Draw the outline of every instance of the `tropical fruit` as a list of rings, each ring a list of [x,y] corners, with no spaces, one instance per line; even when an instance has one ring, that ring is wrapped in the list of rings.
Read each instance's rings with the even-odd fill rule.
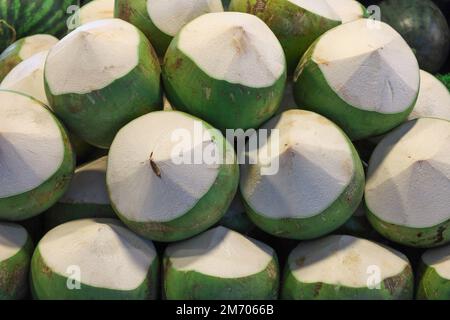
[[[140,300],[155,299],[158,285],[158,257],[152,242],[143,239],[131,232],[116,219],[83,219],[69,222],[58,226],[47,233],[40,241],[33,255],[31,265],[31,282],[33,298],[41,300]]]
[[[283,51],[277,39],[270,29],[258,18],[250,14],[231,12],[205,14],[186,25],[173,40],[166,54],[163,67],[163,77],[167,97],[175,109],[187,112],[203,119],[219,129],[241,129],[256,128],[271,117],[277,110],[281,101],[286,80],[286,69]]]
[[[292,73],[303,55],[311,44],[321,35],[325,32],[341,24],[361,18],[365,15],[365,9],[361,4],[353,0],[274,0],[270,1],[250,0],[232,0],[230,4],[230,11],[235,11],[244,12],[256,15],[264,21],[276,35],[280,42],[285,52],[289,73]]]
[[[445,74],[447,75],[438,75],[437,78],[446,86],[449,91],[450,91],[450,74]]]
[[[310,111],[290,110],[272,119],[261,127],[259,131],[249,138],[249,143],[245,156],[245,163],[241,167],[240,191],[250,219],[263,230],[275,236],[296,239],[309,239],[319,237],[334,231],[348,220],[361,202],[364,186],[364,172],[357,152],[348,138],[337,126],[327,119]],[[249,144],[259,138],[261,142],[257,146]],[[262,136],[265,132],[270,135],[265,142]]]
[[[201,15],[212,12],[222,12],[223,8],[221,0],[135,0],[131,1],[127,0],[116,0],[115,13],[115,17],[122,19],[131,23],[143,31],[151,42],[159,56],[163,57],[172,39],[184,25]]]
[[[393,241],[406,245],[416,247],[432,247],[442,245],[450,241],[450,185],[449,181],[450,173],[450,121],[430,118],[420,118],[404,124],[387,135],[377,146],[370,160],[365,195],[365,201],[368,213],[368,219],[376,230],[385,237]]]
[[[176,111],[161,111],[148,114],[131,122],[119,131],[110,149],[107,170],[107,185],[112,206],[121,220],[131,229],[144,237],[158,241],[176,241],[191,237],[209,228],[222,218],[236,193],[239,176],[239,170],[233,148],[220,132],[201,120],[184,113]]]
[[[256,240],[249,238],[229,229],[222,227],[217,227],[188,240],[175,244],[169,245],[165,251],[163,263],[164,275],[164,293],[166,298],[170,300],[240,300],[261,300],[276,299],[278,295],[279,268],[276,254],[272,248]]]
[[[77,17],[78,21],[75,21],[78,26],[91,22],[104,19],[110,19],[114,18],[114,14],[115,0],[94,0],[82,6],[80,9]]]
[[[73,220],[84,218],[115,218],[116,216],[111,206],[106,186],[106,178],[107,158],[106,156],[83,165],[76,169],[68,190],[60,200],[51,208],[45,214],[45,226],[50,229],[60,224]]]
[[[75,160],[66,131],[59,122],[45,106],[30,97],[18,93],[0,90],[0,150],[1,174],[0,195],[0,219],[5,220],[19,221],[38,215],[53,205],[64,194],[68,187],[73,173]]]
[[[10,223],[0,222],[0,300],[16,300],[25,298],[28,291],[28,278],[29,268],[32,252],[33,254],[33,244],[27,232],[22,226]]]
[[[293,250],[289,256],[283,278],[281,298],[292,300],[401,300],[413,298],[413,275],[411,266],[406,256],[394,250],[364,239],[342,235],[333,235],[318,240],[302,243]]]
[[[102,148],[108,148],[118,130],[127,123],[135,118],[152,111],[162,109],[162,95],[160,83],[160,65],[149,42],[139,30],[127,22],[117,19],[104,19],[85,24],[69,34],[50,50],[45,67],[45,81],[47,97],[53,110],[57,114],[73,133],[92,145]]]
[[[385,133],[402,123],[412,111],[419,91],[419,69],[417,61],[408,45],[398,33],[387,24],[369,19],[361,19],[356,21],[344,24],[329,31],[322,36],[314,43],[303,57],[297,68],[294,78],[294,93],[298,106],[317,112],[331,119],[342,128],[349,135],[352,140],[356,140],[378,135]]]
[[[421,266],[419,274],[417,294],[417,299],[430,300],[450,300],[450,246],[445,246],[440,248],[427,250],[421,257]]]

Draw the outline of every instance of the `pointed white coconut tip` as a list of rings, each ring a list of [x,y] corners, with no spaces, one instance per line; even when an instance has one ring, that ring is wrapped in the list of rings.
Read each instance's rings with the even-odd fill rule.
[[[181,28],[191,21],[200,16],[207,13],[218,12],[223,12],[224,10],[221,0],[147,0],[147,12],[154,25],[161,31],[166,34],[173,37],[179,32]]]
[[[140,286],[146,278],[150,267],[157,255],[156,251],[152,242],[141,238],[123,226],[119,221],[112,219],[83,219],[62,224],[48,232],[41,240],[38,245],[38,249],[45,264],[54,272],[64,277],[70,276],[70,266],[78,266],[82,275],[81,282],[86,285],[117,290],[133,290]]]
[[[272,248],[256,240],[244,236],[236,232],[221,226],[219,226],[191,239],[169,246],[166,250],[165,255],[169,258],[173,268],[179,271],[193,271],[207,275],[223,278],[238,278],[250,276],[256,274],[265,270],[274,257],[274,252]]]
[[[450,93],[443,83],[435,77],[427,72],[420,69],[420,87],[418,99],[412,112],[408,118],[410,120],[425,117],[441,118],[442,119],[450,120]]]
[[[332,285],[337,285],[355,288],[362,288],[371,285],[376,285],[386,279],[392,277],[399,275],[409,264],[408,259],[402,254],[396,251],[367,240],[345,235],[333,235],[321,239],[302,243],[295,248],[289,256],[288,261],[290,270],[295,278],[300,282],[307,283],[324,283]],[[371,280],[374,270],[380,271],[379,283],[374,283]]]
[[[22,93],[30,96],[38,100],[44,104],[49,105],[45,92],[44,77],[44,67],[48,51],[42,51],[24,60],[10,71],[0,84],[0,89],[10,90]]]
[[[404,112],[414,103],[419,91],[419,66],[413,52],[400,34],[387,24],[369,19],[360,19],[339,26],[325,33],[318,41],[312,55],[312,60],[318,65],[328,84],[339,97],[347,103],[361,110],[378,112],[384,114],[392,114]]]
[[[20,251],[24,246],[28,238],[28,234],[26,230],[21,226],[17,224],[8,223],[4,222],[0,222],[0,263],[12,257]]]
[[[116,80],[125,76],[139,64],[139,51],[140,39],[139,30],[129,23],[119,19],[105,19],[88,23],[71,32],[50,50],[45,67],[45,77],[52,94],[59,95],[72,93],[77,94],[84,94],[105,88]]]
[[[363,17],[364,13],[363,8],[359,2],[352,0],[289,0],[287,1],[293,4],[317,15],[331,20],[340,21],[344,23],[358,19]]]
[[[114,18],[114,8],[115,0],[94,0],[84,5],[80,10],[80,15],[79,13],[80,21],[81,25],[91,22],[104,19],[110,19]]]
[[[420,228],[433,227],[450,219],[450,122],[445,120],[426,118],[420,118],[406,123],[387,135],[379,144],[373,154],[369,164],[368,177],[366,186],[365,201],[370,211],[381,220],[392,224],[414,228]]]
[[[217,141],[213,141],[210,131],[205,128],[203,122],[182,112],[172,111],[159,111],[145,115],[131,122],[119,131],[112,144],[109,154],[107,174],[107,183],[111,200],[119,212],[130,220],[141,222],[166,222],[180,217],[193,208],[196,204],[211,188],[215,182],[221,167],[210,155],[214,154],[219,155],[222,147]],[[233,159],[226,158],[227,163],[233,163]]]
[[[222,12],[220,13],[211,13],[203,15],[189,23],[179,32],[178,49],[186,55],[202,70],[211,77],[217,80],[224,80],[233,84],[239,84],[253,88],[269,87],[281,78],[286,68],[284,52],[277,38],[264,22],[255,16],[250,14],[233,12]]]
[[[5,198],[24,193],[30,191],[39,186],[51,177],[60,167],[64,158],[64,142],[59,126],[49,110],[32,98],[18,93],[6,91],[0,91],[0,168],[6,168],[0,171],[0,198]]]
[[[108,205],[110,202],[106,186],[106,180],[107,156],[101,158],[86,164],[78,168],[75,172],[67,192],[59,201],[63,203],[86,204],[97,204]]]
[[[241,192],[247,203],[258,213],[272,219],[293,218],[307,218],[319,214],[329,207],[342,193],[351,181],[355,172],[353,156],[350,144],[345,135],[337,126],[324,117],[313,112],[298,110],[289,110],[274,118],[260,128],[274,132],[278,132],[279,141],[275,134],[271,134],[266,143],[258,148],[250,147],[247,156],[246,163],[257,163],[243,166],[241,170]],[[274,168],[275,174],[260,174],[268,167]]]
[[[442,278],[450,280],[450,245],[445,246],[440,248],[427,250],[422,256],[422,261],[427,265],[435,269],[435,270]]]
[[[43,51],[47,51],[51,49],[59,40],[55,37],[50,35],[44,34],[38,34],[32,36],[26,37],[22,46],[19,53],[19,57],[23,60],[27,59],[39,52]]]

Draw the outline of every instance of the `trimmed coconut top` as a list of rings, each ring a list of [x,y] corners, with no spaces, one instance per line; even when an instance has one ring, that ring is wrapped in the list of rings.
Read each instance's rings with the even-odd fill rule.
[[[409,264],[408,259],[401,253],[367,240],[345,235],[332,235],[321,239],[302,243],[295,248],[289,256],[288,261],[290,270],[295,278],[300,282],[307,283],[324,283],[332,285],[360,288],[374,286],[380,283],[384,280],[398,275],[403,272]],[[380,272],[379,278],[373,276],[374,272]]]
[[[88,3],[81,8],[79,13],[80,21],[81,25],[91,22],[104,19],[109,19],[114,18],[114,8],[115,0],[95,0]]]
[[[164,255],[168,257],[173,268],[179,271],[193,271],[211,276],[223,278],[238,278],[250,276],[256,274],[265,270],[274,257],[274,252],[272,248],[256,240],[244,236],[236,232],[221,226],[219,226],[188,240],[168,246]]]
[[[186,25],[179,33],[178,48],[186,55],[201,69],[211,77],[218,80],[224,80],[228,82],[254,88],[268,87],[274,84],[284,73],[286,64],[283,50],[277,38],[265,23],[254,15],[234,12],[223,12],[219,13],[211,13],[203,15]]]
[[[422,261],[427,265],[435,269],[436,272],[443,278],[450,280],[450,245],[434,249],[427,250],[422,256]]]
[[[36,35],[25,37],[18,56],[23,60],[27,59],[39,52],[46,51],[50,50],[59,40],[55,37],[51,35],[45,34],[38,34]]]
[[[359,19],[364,17],[365,12],[364,8],[358,1],[352,0],[327,0],[328,4],[336,13],[339,17],[342,23],[345,23]],[[315,2],[317,1],[312,1]]]
[[[272,133],[266,143],[258,148],[251,148],[247,153],[246,165],[242,166],[240,186],[243,197],[254,210],[265,217],[278,219],[285,218],[307,218],[321,213],[326,209],[341,195],[352,179],[354,174],[354,162],[350,143],[342,131],[328,119],[312,112],[297,110],[289,110],[274,118],[260,128],[270,130],[269,134],[278,130],[279,134],[279,142]],[[278,164],[279,170],[271,175],[262,175],[262,169],[270,167],[275,168]]]
[[[70,276],[72,271],[71,267],[75,266],[79,267],[81,278],[81,283],[96,287],[117,290],[133,290],[140,286],[146,278],[150,267],[157,255],[152,242],[141,238],[121,225],[116,219],[82,219],[60,225],[48,232],[41,240],[38,245],[38,249],[45,264],[54,272],[65,277]]]
[[[433,227],[450,219],[450,122],[445,120],[426,118],[420,118],[406,123],[386,136],[378,145],[370,160],[365,195],[366,204],[372,213],[382,220],[392,224],[416,228]]]
[[[217,178],[220,168],[220,164],[209,163],[204,155],[208,155],[212,152],[218,154],[219,150],[217,143],[213,141],[209,131],[203,126],[203,122],[184,113],[175,111],[160,111],[145,115],[131,122],[119,131],[112,144],[109,154],[107,174],[107,183],[111,200],[118,211],[128,219],[141,222],[165,222],[170,221],[181,216],[194,207],[199,200],[210,190]],[[200,156],[198,163],[194,157]]]
[[[317,63],[329,86],[345,102],[359,109],[386,114],[391,114],[403,112],[413,104],[419,91],[419,67],[413,52],[400,34],[387,24],[369,19],[361,19],[338,26],[327,32],[320,38],[315,47],[312,56],[313,61]]]
[[[363,14],[363,9],[361,5],[357,1],[349,0],[289,0],[287,1],[293,4],[317,15],[331,20],[346,22],[362,18]]]
[[[407,119],[411,120],[422,117],[432,117],[450,120],[450,93],[443,83],[426,71],[420,70],[420,87],[418,99],[412,112]]]
[[[139,64],[139,51],[140,35],[138,29],[132,25],[120,19],[106,19],[88,23],[71,32],[50,50],[45,67],[45,78],[52,94],[59,95],[72,93],[79,94],[84,94],[105,88],[116,80],[125,76]]]
[[[44,67],[48,51],[42,51],[23,61],[11,70],[1,83],[0,88],[19,92],[30,96],[47,105],[49,104],[46,96],[44,82]]]
[[[38,187],[53,175],[61,166],[64,156],[64,146],[62,134],[52,113],[38,102],[26,96],[14,92],[0,91],[0,182],[0,199],[24,193]]]
[[[76,170],[67,192],[59,201],[63,203],[90,204],[103,204],[107,205],[110,204],[109,198],[106,186],[106,178],[107,158],[106,156],[84,165]]]
[[[147,10],[150,18],[155,26],[164,33],[170,36],[174,36],[179,32],[182,27],[197,17],[207,13],[216,12],[223,12],[224,10],[221,0],[147,0]]]
[[[12,257],[20,251],[24,246],[28,238],[28,234],[26,230],[21,226],[17,224],[8,223],[0,222],[0,262],[4,261]]]

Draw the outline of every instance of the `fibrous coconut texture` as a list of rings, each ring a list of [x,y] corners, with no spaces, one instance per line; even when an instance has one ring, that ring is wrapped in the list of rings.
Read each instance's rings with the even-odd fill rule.
[[[328,31],[315,42],[303,57],[295,72],[294,81],[294,94],[298,105],[326,116],[339,125],[354,140],[361,139],[385,133],[403,122],[412,111],[419,92],[419,67],[416,59],[412,51],[400,35],[387,24],[369,19],[361,19],[356,21],[347,23]]]
[[[276,112],[282,99],[286,78],[286,70],[284,54],[281,46],[272,31],[257,17],[244,13],[225,12],[206,14],[187,24],[173,40],[166,54],[163,69],[163,77],[167,96],[175,109],[188,112],[204,119],[221,130],[238,128],[242,129],[255,128],[271,117]]]
[[[430,300],[450,300],[450,246],[445,246],[440,248],[427,250],[422,256],[421,261],[421,265],[419,273],[419,278],[417,294],[417,299]]]
[[[106,186],[106,180],[107,156],[101,158],[86,164],[78,168],[75,172],[68,190],[62,198],[51,208],[45,214],[45,224],[48,230],[60,224],[73,220],[84,218],[115,218],[116,216],[111,206]]]
[[[23,61],[42,51],[47,51],[54,45],[58,42],[58,39],[50,35],[43,34],[35,35],[23,38],[10,45],[0,56],[0,81],[16,66]]]
[[[349,219],[361,201],[364,187],[364,173],[360,159],[351,142],[341,130],[329,120],[317,114],[308,111],[290,110],[272,119],[261,127],[259,131],[250,137],[245,156],[245,164],[241,166],[240,190],[250,219],[263,230],[276,236],[295,239],[309,239],[319,237],[335,230]],[[264,134],[270,135],[265,143]],[[259,139],[258,146],[251,142]]]
[[[207,13],[224,11],[221,0],[136,0],[132,1],[124,0],[116,0],[115,17],[122,19],[131,23],[143,31],[151,42],[159,56],[163,57],[171,41],[180,30],[184,26],[191,21],[200,16]]]
[[[431,247],[440,245],[450,242],[450,122],[442,119],[422,118],[404,124],[390,133],[379,143],[370,159],[365,197],[369,220],[377,231],[390,240],[403,244],[416,247]]]
[[[13,221],[24,220],[39,214],[50,207],[64,194],[67,189],[73,173],[75,162],[73,153],[65,130],[59,122],[45,106],[30,97],[14,92],[0,90],[0,181],[0,219]]]
[[[345,235],[333,235],[318,240],[302,243],[295,248],[289,256],[283,278],[281,295],[283,299],[296,300],[396,300],[413,299],[413,276],[412,269],[408,260],[404,255],[391,249],[367,240]]]
[[[0,222],[0,300],[16,300],[25,298],[28,291],[28,276],[31,257],[33,250],[32,242],[27,232],[22,226],[9,223]]]
[[[365,14],[365,9],[359,2],[352,0],[274,0],[270,1],[252,0],[232,0],[230,4],[230,11],[237,11],[249,13],[257,16],[265,22],[275,34],[280,41],[285,53],[289,72],[292,73],[303,55],[311,44],[321,35],[325,32],[341,24],[362,18]]]
[[[58,226],[47,233],[40,241],[34,253],[31,264],[31,282],[33,298],[43,300],[109,300],[113,299],[124,300],[147,300],[156,298],[158,283],[158,259],[156,251],[152,242],[141,238],[124,227],[119,221],[112,219],[83,219],[69,222]]]
[[[450,120],[450,93],[443,83],[438,80],[437,78],[423,70],[420,70],[420,88],[418,98],[413,110],[407,119],[412,120],[417,118],[426,117],[438,118]]]
[[[80,9],[79,14],[79,22],[81,26],[87,23],[99,20],[106,19],[110,19],[114,18],[114,12],[115,0],[95,0],[86,4]]]
[[[108,148],[118,130],[128,122],[146,113],[157,110],[162,109],[162,95],[160,83],[160,68],[159,63],[149,42],[139,30],[127,22],[117,19],[106,19],[87,23],[69,34],[50,50],[45,67],[45,81],[47,97],[53,110],[74,133],[92,145],[102,148]]]
[[[220,132],[199,119],[178,111],[162,111],[148,114],[133,121],[120,130],[113,142],[109,153],[107,173],[107,185],[112,205],[118,215],[131,229],[144,237],[159,241],[176,241],[196,235],[218,222],[226,212],[237,190],[239,171],[234,150]]]
[[[222,227],[217,227],[186,241],[171,245],[167,248],[164,257],[164,293],[166,298],[170,300],[251,300],[276,299],[278,295],[279,268],[276,254],[272,248],[256,240],[249,238],[229,229]]]

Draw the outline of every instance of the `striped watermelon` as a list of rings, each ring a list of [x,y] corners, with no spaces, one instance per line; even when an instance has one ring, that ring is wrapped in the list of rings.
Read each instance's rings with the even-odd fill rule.
[[[79,5],[80,1],[78,0],[0,0],[0,53],[10,44],[16,40],[26,36],[40,33],[51,34],[57,36],[61,36],[66,33],[67,29],[66,21],[71,13],[67,13],[68,9],[70,5]]]

